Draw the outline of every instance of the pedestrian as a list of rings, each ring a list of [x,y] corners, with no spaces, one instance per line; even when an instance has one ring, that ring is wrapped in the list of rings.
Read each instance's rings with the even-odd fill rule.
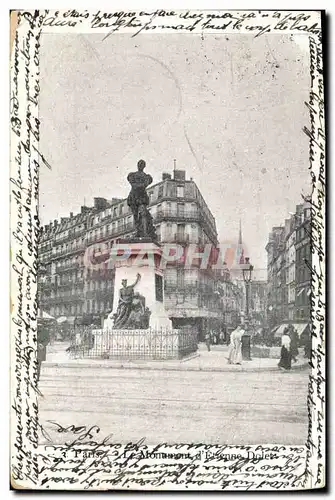
[[[309,325],[308,325],[301,337],[301,343],[304,347],[304,357],[310,359],[311,357],[312,346],[312,342],[310,330]]]
[[[44,344],[40,343],[38,343],[37,350],[37,383],[39,382],[40,378],[41,368],[42,362],[46,360],[46,347]]]
[[[245,331],[241,324],[231,333],[230,340],[230,344],[228,354],[228,364],[234,364],[241,365],[242,361],[242,337]]]
[[[38,383],[40,379],[41,369],[42,362],[46,360],[46,347],[50,341],[50,335],[48,329],[48,328],[43,325],[38,325],[37,338],[37,383]]]
[[[291,368],[291,339],[289,335],[289,331],[286,327],[282,336],[281,343],[282,344],[280,361],[279,361],[278,365],[281,369],[286,370],[290,370]]]
[[[205,336],[205,343],[207,347],[208,353],[211,349],[211,335],[210,331],[208,331]]]
[[[311,359],[312,345],[312,340],[310,337],[306,340],[304,348],[304,357],[308,359]]]
[[[290,345],[290,347],[291,357],[294,362],[297,362],[297,356],[299,355],[298,344],[298,334],[295,328],[291,325],[290,324],[289,331],[289,335],[291,340]]]
[[[223,327],[220,332],[220,344],[223,345],[224,345],[225,341],[225,333]]]

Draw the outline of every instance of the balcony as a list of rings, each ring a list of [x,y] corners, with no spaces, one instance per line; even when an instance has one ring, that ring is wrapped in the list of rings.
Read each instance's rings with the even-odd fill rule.
[[[42,301],[41,299],[42,304],[49,305],[55,305],[67,303],[74,303],[83,302],[86,298],[82,295],[70,295],[68,296],[47,297],[42,297]]]
[[[125,233],[133,231],[135,228],[134,223],[133,221],[128,223],[120,225],[108,231],[105,231],[103,234],[99,233],[99,234],[87,237],[87,244],[96,243],[104,241],[112,237],[113,238],[120,236]]]
[[[80,266],[81,265],[77,262],[71,264],[64,266],[65,265],[60,265],[56,266],[56,272],[59,273],[66,272],[71,270],[78,269]]]
[[[38,288],[42,291],[49,291],[54,290],[57,286],[58,285],[54,282],[50,281],[38,281]]]
[[[76,286],[76,287],[85,285],[84,284],[84,279],[82,278],[77,278],[73,280],[65,280],[58,282],[58,288],[64,288]]]
[[[55,245],[57,245],[65,243],[65,242],[73,240],[81,236],[86,233],[87,229],[86,228],[79,230],[76,227],[75,230],[71,230],[69,234],[59,239],[55,239]]]
[[[164,209],[157,211],[153,218],[155,222],[160,222],[164,220],[175,220],[189,222],[199,221],[200,217],[198,210],[182,210],[182,211],[167,209]]]
[[[52,259],[55,259],[59,257],[63,257],[80,252],[86,251],[85,250],[87,246],[85,242],[84,244],[79,245],[74,248],[66,250],[67,251],[62,251],[60,248],[54,247],[54,250],[52,254]]]
[[[200,284],[196,283],[191,283],[187,284],[187,283],[182,284],[175,282],[176,283],[170,282],[165,282],[165,293],[176,293],[188,294],[192,295],[196,294],[207,295],[214,295],[215,291],[211,285]]]
[[[87,275],[87,281],[94,280],[99,280],[97,281],[106,280],[113,280],[115,275],[115,270],[110,268],[106,268],[108,269],[102,269],[94,270],[90,271]]]
[[[198,238],[194,236],[193,238],[190,234],[175,233],[173,234],[168,234],[163,238],[161,238],[161,241],[165,243],[171,243],[186,244],[186,245],[190,244],[194,244],[199,245],[199,247],[205,246],[204,245],[204,243]]]
[[[39,246],[39,253],[40,255],[44,255],[44,254],[49,252],[52,251],[53,245],[52,243],[48,243],[47,245],[42,243],[40,243]]]
[[[106,289],[102,290],[90,290],[86,292],[86,299],[92,299],[102,301],[109,300],[113,294],[113,291],[110,289]]]

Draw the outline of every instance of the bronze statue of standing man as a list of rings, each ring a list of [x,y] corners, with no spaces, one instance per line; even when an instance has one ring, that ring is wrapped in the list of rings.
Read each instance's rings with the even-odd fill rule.
[[[130,173],[127,178],[128,181],[131,185],[131,190],[127,199],[127,203],[133,214],[136,231],[136,237],[141,238],[149,238],[155,241],[157,238],[151,214],[148,210],[149,198],[146,189],[153,181],[151,175],[145,173],[144,171],[146,164],[144,160],[139,160],[137,165],[138,171]]]

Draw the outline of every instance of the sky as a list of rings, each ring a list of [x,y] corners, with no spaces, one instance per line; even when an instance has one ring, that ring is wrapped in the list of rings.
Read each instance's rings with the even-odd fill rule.
[[[132,38],[129,34],[114,34],[103,40],[104,34],[43,34],[41,41],[41,84],[40,107],[41,135],[40,150],[51,166],[51,171],[42,165],[40,173],[40,214],[42,223],[78,212],[82,204],[92,205],[94,197],[126,197],[129,190],[126,175],[136,169],[137,161],[142,158],[147,162],[146,172],[151,174],[155,182],[161,181],[162,172],[173,172],[173,162],[196,182],[216,220],[219,240],[237,242],[240,218],[244,245],[255,268],[266,269],[266,245],[271,227],[283,224],[301,200],[301,195],[310,191],[308,164],[308,139],[301,129],[309,123],[308,108],[304,105],[309,93],[309,66],[308,41],[305,35],[296,36],[266,35],[256,38],[250,35],[140,35]]]

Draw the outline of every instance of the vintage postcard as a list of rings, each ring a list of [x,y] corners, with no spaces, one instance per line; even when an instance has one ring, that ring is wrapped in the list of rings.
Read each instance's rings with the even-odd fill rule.
[[[240,491],[324,489],[325,485],[325,287],[325,132],[323,54],[323,11],[154,10],[112,11],[70,9],[18,11],[12,12],[10,114],[11,142],[11,484],[14,489],[53,490],[223,490]]]

